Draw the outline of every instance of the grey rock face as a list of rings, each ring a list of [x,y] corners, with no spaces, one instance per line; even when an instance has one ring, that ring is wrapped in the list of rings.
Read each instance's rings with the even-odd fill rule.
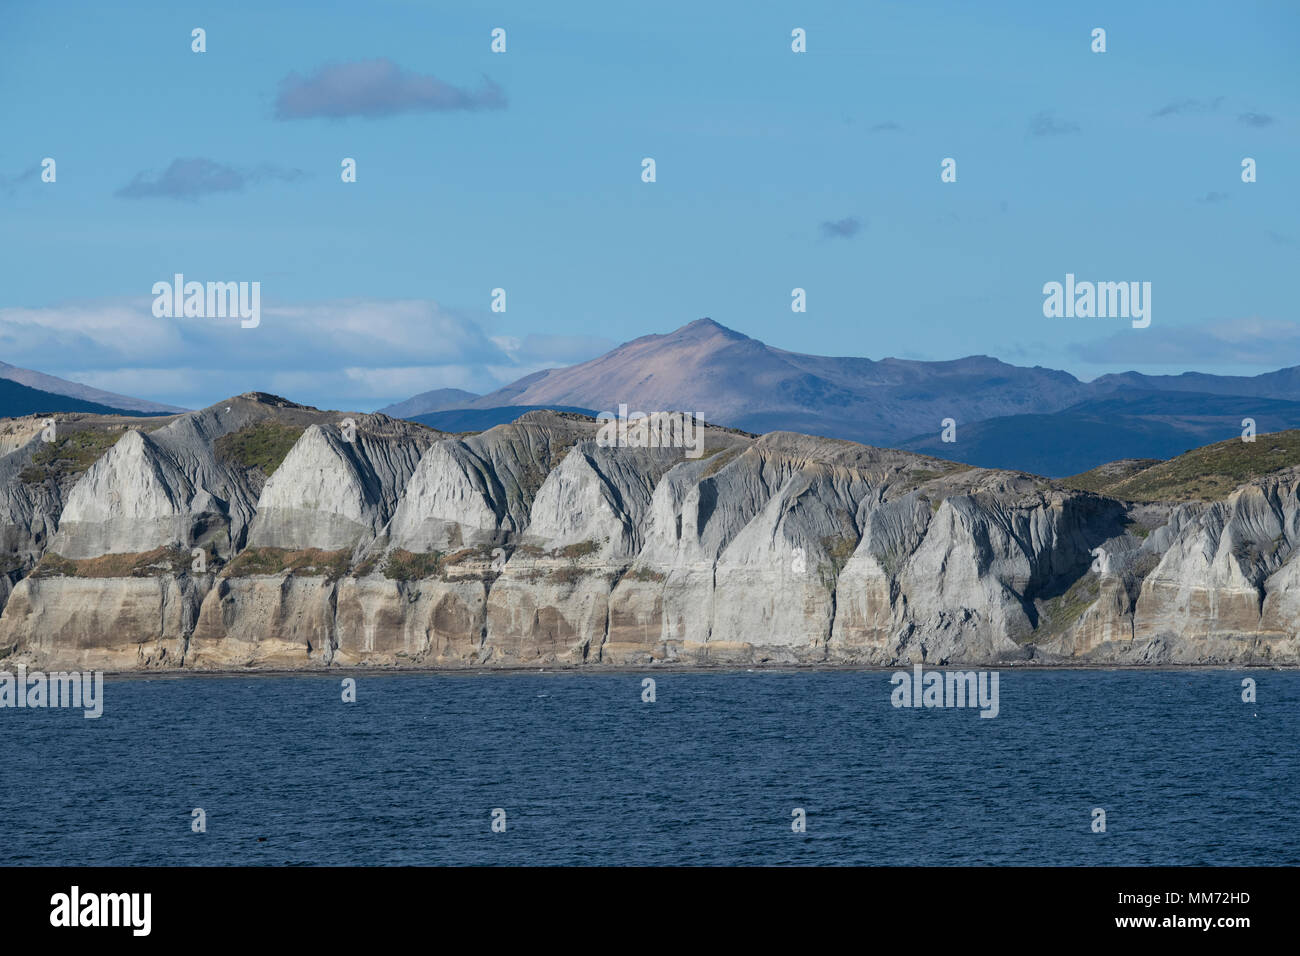
[[[0,554],[5,555],[5,572],[30,569],[39,559],[56,530],[68,487],[56,482],[27,482],[22,480],[23,471],[32,465],[33,458],[43,446],[37,429],[13,437],[22,439],[12,450],[0,457]]]
[[[370,543],[394,513],[401,490],[405,487],[429,441],[425,436],[398,434],[372,434],[362,425],[348,441],[339,427],[331,425],[309,425],[277,470],[264,484],[249,531],[248,546],[293,549],[313,547],[325,550],[351,549]]]
[[[189,635],[193,629],[206,581],[196,577],[159,576],[154,577],[91,578],[29,576],[18,583],[6,604],[7,617],[0,623],[0,648],[16,649],[33,660],[71,669],[129,670],[183,665]]]
[[[700,459],[671,447],[606,447],[593,420],[538,411],[479,435],[452,437],[380,416],[352,415],[357,433],[348,441],[341,416],[251,395],[180,417],[149,434],[131,427],[85,471],[62,484],[21,482],[40,438],[18,436],[0,461],[4,538],[14,566],[0,582],[0,654],[46,666],[237,668],[249,667],[630,665],[660,662],[893,664],[907,662],[1300,663],[1300,476],[1294,469],[1247,482],[1221,501],[1138,505],[1064,487],[1029,475],[969,468],[913,454],[783,432],[760,437],[705,427]],[[217,452],[219,440],[263,421],[303,429],[268,480]],[[213,564],[185,568],[196,544]]]
[[[51,546],[56,553],[74,559],[95,557],[103,554],[144,552],[160,545],[189,546],[192,506],[208,504],[188,477],[158,444],[140,431],[128,431],[103,457],[96,461],[71,490],[60,519],[60,529]]]
[[[579,440],[595,436],[596,424],[552,414],[532,412],[515,422],[466,439],[439,441],[422,457],[398,504],[383,543],[407,551],[424,552],[501,542],[527,527],[533,500],[547,475]]]

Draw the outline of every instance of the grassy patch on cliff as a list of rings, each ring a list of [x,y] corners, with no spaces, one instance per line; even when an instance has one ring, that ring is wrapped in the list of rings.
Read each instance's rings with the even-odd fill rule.
[[[957,475],[963,472],[973,470],[974,466],[960,463],[937,460],[933,463],[939,466],[939,470],[918,466],[914,467],[906,476],[909,485],[917,488],[935,479]]]
[[[332,580],[342,577],[349,570],[350,550],[326,551],[316,548],[297,550],[265,547],[245,549],[231,561],[223,573],[228,577],[242,577],[256,575],[276,575],[284,573],[308,576],[323,576]]]
[[[637,567],[631,571],[626,575],[626,579],[646,583],[664,583],[667,579],[667,575],[659,571],[644,567]]]
[[[276,422],[259,422],[218,438],[214,444],[215,454],[220,461],[234,463],[247,468],[258,468],[269,478],[279,466],[305,430],[306,426],[281,424]]]
[[[382,572],[389,580],[406,581],[417,580],[439,576],[443,556],[439,552],[423,553],[415,553],[400,549],[395,549],[389,553],[383,565]]]
[[[1039,602],[1039,628],[1029,637],[1035,640],[1041,640],[1046,636],[1062,632],[1076,622],[1088,607],[1095,603],[1100,594],[1100,578],[1094,573],[1085,573],[1075,580],[1065,592],[1045,601]]]
[[[123,432],[87,429],[59,433],[56,427],[57,437],[53,442],[44,443],[34,454],[30,464],[20,472],[20,481],[26,484],[39,484],[51,479],[57,482],[63,477],[79,475],[84,472],[122,437]]]
[[[1239,486],[1253,479],[1300,464],[1300,429],[1258,435],[1253,443],[1237,438],[1195,449],[1167,461],[1152,462],[1144,460],[1111,463],[1062,481],[1066,487],[1093,491],[1123,500],[1155,501],[1215,500],[1226,496]]]
[[[1125,459],[1107,463],[1083,473],[1062,479],[1061,483],[1064,487],[1075,490],[1090,491],[1103,494],[1107,493],[1107,489],[1151,467],[1162,463],[1162,459]]]
[[[599,550],[600,546],[597,541],[587,540],[557,549],[552,553],[557,557],[572,560],[577,560],[595,553]]]
[[[910,481],[918,485],[923,484],[933,479],[942,477],[944,473],[942,472],[924,469],[918,469],[909,473],[908,477]]]
[[[514,553],[527,558],[539,559],[546,557],[557,559],[577,560],[598,552],[601,546],[600,542],[587,540],[548,551],[533,544],[519,544],[514,547]]]
[[[834,590],[841,571],[855,552],[859,542],[858,537],[836,536],[829,536],[821,539],[820,544],[827,554],[829,561],[820,563],[818,569],[820,579],[826,590]]]
[[[566,566],[550,570],[550,579],[556,583],[567,586],[572,586],[577,584],[585,577],[587,572],[576,566]]]
[[[702,471],[700,475],[700,481],[716,474],[745,451],[747,446],[738,444],[727,448],[714,450],[711,454],[707,449],[705,453],[708,464]]]
[[[161,547],[148,552],[136,553],[109,554],[89,559],[70,559],[53,552],[47,552],[32,571],[32,576],[37,578],[58,576],[88,578],[148,577],[184,573],[191,569],[191,556],[188,550],[172,547]]]
[[[505,550],[486,547],[460,548],[450,553],[436,552],[411,552],[398,548],[386,554],[373,554],[358,565],[351,574],[356,577],[363,577],[378,571],[390,580],[409,581],[438,577],[444,580],[452,580],[447,576],[473,562],[492,563],[494,553]]]

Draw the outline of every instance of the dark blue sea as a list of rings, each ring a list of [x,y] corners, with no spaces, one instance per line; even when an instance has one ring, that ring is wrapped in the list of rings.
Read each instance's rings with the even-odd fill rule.
[[[341,702],[341,675],[110,679],[105,683],[103,718],[87,721],[78,710],[0,710],[0,864],[84,865],[287,864],[514,864],[1223,865],[1300,864],[1300,672],[1252,671],[1000,671],[999,716],[980,719],[978,709],[895,709],[889,672],[654,672],[656,701],[642,702],[642,674],[356,675],[357,701]],[[1257,681],[1257,703],[1241,701],[1242,677]],[[1094,807],[1106,810],[1106,832],[1092,832]],[[206,833],[191,831],[193,809],[205,811]],[[505,833],[491,830],[493,809],[505,810]],[[795,808],[805,811],[806,833],[792,831]]]

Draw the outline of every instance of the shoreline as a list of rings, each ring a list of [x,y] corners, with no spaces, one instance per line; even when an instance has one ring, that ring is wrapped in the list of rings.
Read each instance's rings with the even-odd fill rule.
[[[523,666],[479,667],[334,667],[296,669],[188,670],[181,668],[161,670],[102,671],[106,680],[211,678],[220,679],[247,678],[391,676],[450,676],[473,677],[540,675],[646,675],[661,673],[693,675],[751,673],[888,673],[912,669],[915,661],[893,665],[822,664],[808,665],[759,665],[751,667],[732,665],[654,665],[595,667],[584,665],[539,668]],[[1214,670],[1239,671],[1253,670],[1300,671],[1300,664],[1222,663],[1138,665],[1128,664],[1047,664],[1037,665],[1013,664],[951,663],[940,665],[923,664],[926,671],[953,670],[1004,670],[1021,672],[1076,671],[1188,672]],[[28,665],[28,673],[39,670]]]

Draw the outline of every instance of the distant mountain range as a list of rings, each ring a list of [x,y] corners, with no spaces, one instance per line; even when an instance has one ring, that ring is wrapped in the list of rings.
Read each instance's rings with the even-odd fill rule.
[[[784,430],[919,451],[959,462],[1063,477],[1120,458],[1168,458],[1189,448],[1241,434],[1241,418],[1254,418],[1260,433],[1300,426],[1300,366],[1248,377],[1186,373],[1174,376],[1149,376],[1134,372],[1106,375],[1086,384],[1065,371],[1011,365],[983,355],[942,362],[814,356],[777,349],[705,318],[666,334],[643,336],[580,365],[534,373],[488,395],[464,398],[468,393],[447,389],[428,392],[380,411],[461,432],[511,421],[530,407],[615,411],[624,403],[630,411],[691,410],[709,422],[757,433]],[[955,420],[957,442],[941,442],[942,421]]]
[[[551,405],[547,406],[507,406],[488,408],[453,408],[410,416],[408,420],[420,423],[443,432],[456,433],[484,431],[499,424],[510,423],[528,412],[545,410],[576,413],[594,418],[599,413],[595,410],[573,406]]]
[[[36,414],[80,412],[99,414],[117,414],[139,416],[149,414],[142,411],[110,406],[31,388],[4,378],[0,378],[0,417],[18,417]]]
[[[1067,373],[1039,368],[1018,368],[985,356],[942,362],[812,356],[776,349],[704,318],[666,335],[645,336],[619,346],[607,354],[575,366],[535,373],[466,405],[481,408],[515,405],[565,405],[615,411],[622,402],[632,411],[678,410],[694,412],[709,421],[754,432],[790,430],[887,446],[937,427],[945,416],[968,422],[1003,415],[1059,410],[1092,396],[1088,387]]]
[[[421,393],[401,402],[385,407],[382,412],[392,417],[410,419],[420,415],[439,411],[449,408],[463,408],[479,398],[478,394],[461,389],[451,388],[442,388]]]
[[[1249,377],[1237,376],[1220,376],[1194,372],[1186,372],[1179,375],[1150,376],[1135,372],[1128,372],[1101,376],[1090,384],[1100,389],[1123,387],[1151,390],[1189,392],[1222,395],[1236,395],[1294,400],[1300,398],[1300,365]]]
[[[1241,435],[1243,418],[1252,418],[1258,434],[1292,429],[1300,425],[1300,402],[1250,397],[1121,388],[1108,397],[1083,402],[1055,413],[1004,416],[956,427],[956,442],[943,442],[937,431],[899,443],[899,448],[984,467],[1012,469],[1061,478],[1087,471],[1105,462],[1122,459],[1149,458],[1168,459],[1198,447]]]
[[[711,423],[757,433],[789,431],[917,452],[967,464],[1063,478],[1123,458],[1170,458],[1191,448],[1241,435],[1243,419],[1252,418],[1259,433],[1300,427],[1300,365],[1251,377],[1221,376],[1192,372],[1159,377],[1129,371],[1083,382],[1063,370],[1011,365],[983,355],[941,362],[815,356],[777,349],[705,318],[666,334],[642,336],[578,366],[536,372],[485,396],[452,387],[427,391],[379,411],[453,433],[479,431],[513,421],[530,410],[549,409],[595,416],[626,405],[629,413],[671,410],[692,412]],[[0,417],[60,412],[143,415],[170,414],[184,409],[108,392],[0,362]],[[955,442],[942,441],[944,420],[955,421]]]
[[[186,409],[112,393],[35,371],[0,362],[0,417],[11,417],[48,412],[86,412],[140,415],[171,414]]]

